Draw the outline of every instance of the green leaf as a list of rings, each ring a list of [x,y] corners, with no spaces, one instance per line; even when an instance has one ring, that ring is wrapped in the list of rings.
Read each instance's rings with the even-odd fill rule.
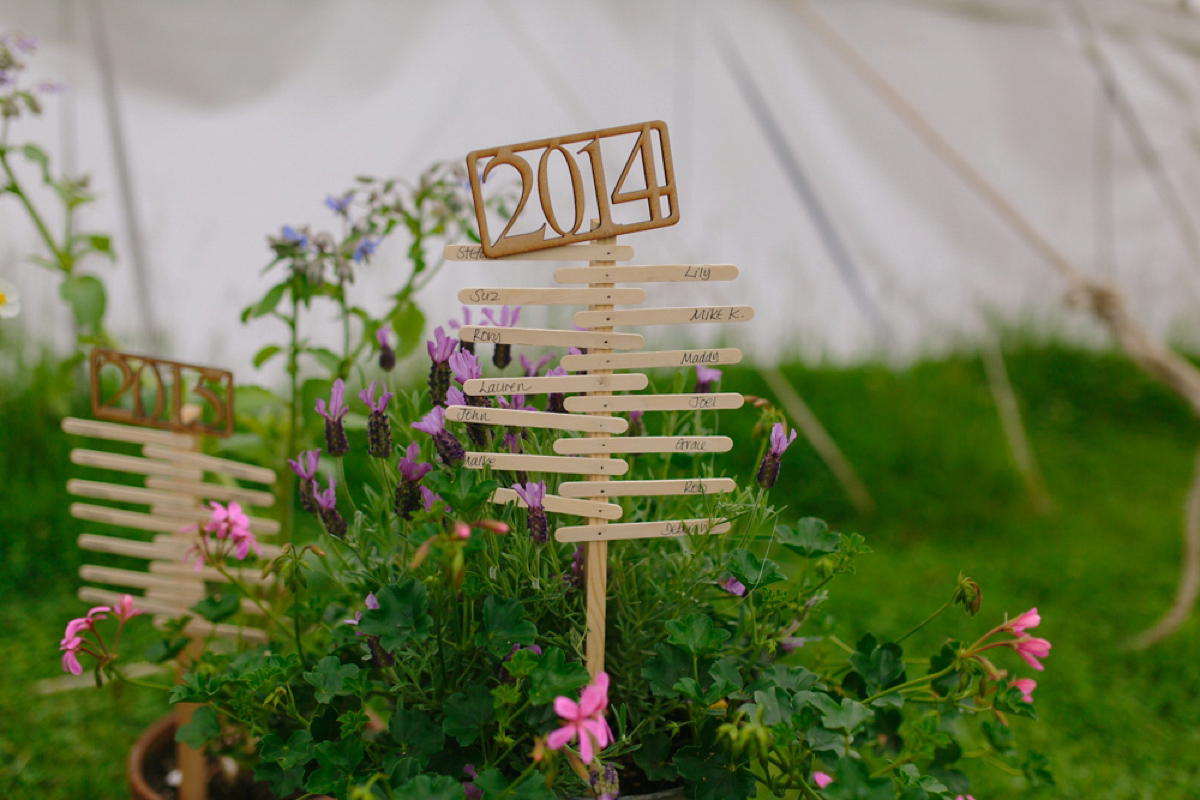
[[[769,560],[760,560],[749,550],[745,548],[735,548],[728,555],[725,566],[739,581],[749,589],[757,588],[784,580],[784,576],[779,572],[778,564]]]
[[[400,747],[403,755],[415,757],[423,768],[429,756],[442,750],[445,734],[432,721],[428,714],[422,711],[410,710],[401,707],[396,709],[391,718],[389,728],[392,737]]]
[[[557,647],[548,647],[539,660],[537,666],[530,675],[529,695],[531,704],[538,706],[550,703],[556,697],[570,695],[587,685],[591,679],[585,667],[577,662],[567,662],[564,651]]]
[[[790,692],[808,691],[818,682],[818,675],[800,666],[787,666],[776,663],[765,668],[758,679],[749,688],[750,692],[775,686]]]
[[[694,746],[683,748],[676,753],[674,761],[680,775],[688,781],[692,796],[697,800],[742,800],[754,796],[756,789],[756,779],[750,771],[728,765],[724,754]]]
[[[868,694],[874,694],[880,689],[887,688],[898,682],[903,682],[905,671],[902,648],[898,644],[889,643],[876,647],[874,638],[869,634],[861,639],[855,652],[848,659],[850,665],[865,681]]]
[[[839,546],[839,534],[830,532],[826,523],[819,519],[810,517],[799,519],[794,530],[785,524],[776,527],[776,537],[780,543],[792,551],[806,558],[811,558],[831,554],[837,551]]]
[[[872,712],[865,706],[849,698],[844,698],[836,710],[827,711],[822,718],[822,725],[826,728],[848,734],[852,734],[872,716]]]
[[[419,307],[411,300],[407,300],[396,308],[389,317],[389,321],[398,338],[398,345],[394,348],[398,359],[404,357],[413,351],[421,342],[425,324],[425,316]]]
[[[446,717],[442,726],[444,733],[455,738],[461,746],[469,745],[478,739],[484,726],[491,721],[494,715],[493,699],[489,690],[484,686],[477,684],[469,686],[466,693],[458,692],[446,699],[445,708]]]
[[[674,687],[682,678],[692,676],[692,662],[690,656],[679,647],[665,643],[659,643],[655,649],[655,655],[644,663],[641,670],[641,677],[649,683],[652,693],[659,697],[675,698],[678,694]]]
[[[86,238],[91,249],[98,254],[108,256],[111,260],[115,260],[115,254],[112,249],[111,237],[100,234],[87,234]]]
[[[41,148],[34,144],[29,143],[21,146],[21,151],[27,160],[39,166],[42,176],[43,183],[50,183],[51,179],[49,168],[49,157]]]
[[[769,727],[791,720],[793,712],[793,704],[786,692],[777,687],[771,687],[770,689],[756,691],[753,696],[755,705],[763,710],[763,723]]]
[[[285,769],[272,762],[261,761],[254,769],[253,777],[257,781],[263,781],[267,783],[272,793],[277,797],[289,797],[302,786],[305,770],[305,766],[295,766]]]
[[[309,347],[304,350],[315,358],[314,359],[332,376],[339,373],[343,362],[342,358],[327,348],[317,347]]]
[[[281,768],[286,770],[296,766],[302,766],[312,759],[314,752],[314,744],[312,735],[306,730],[298,730],[292,734],[285,743],[278,734],[268,734],[259,741],[259,754],[262,761],[277,763]]]
[[[445,775],[430,776],[426,775],[418,775],[397,789],[392,794],[393,800],[462,800],[463,794],[462,784],[458,781]]]
[[[850,757],[842,757],[838,762],[833,773],[833,782],[823,791],[824,796],[832,800],[894,800],[896,796],[895,782],[889,777],[870,778],[868,767],[859,759]]]
[[[257,303],[248,308],[243,320],[258,318],[274,312],[283,296],[291,284],[290,278],[271,287]]]
[[[208,706],[202,706],[194,711],[190,722],[178,728],[175,735],[175,741],[183,743],[194,749],[200,749],[209,742],[217,738],[220,734],[220,726],[216,712]]]
[[[671,755],[672,738],[664,731],[656,731],[641,738],[642,747],[632,753],[633,760],[651,781],[662,781],[675,780],[678,776],[678,771],[672,762]]]
[[[260,368],[267,362],[276,355],[283,352],[283,348],[278,345],[267,345],[259,350],[253,357],[253,364],[255,368]]]
[[[945,644],[937,654],[931,656],[929,674],[939,672],[953,664],[957,657],[957,651],[960,645],[957,641],[952,641]],[[959,682],[961,672],[956,670],[931,682],[931,687],[935,693],[945,696],[949,694]]]
[[[847,751],[845,737],[833,731],[814,726],[807,731],[804,738],[805,743],[814,751],[821,752],[832,752],[839,756],[845,756]]]
[[[483,629],[475,635],[475,645],[479,647],[487,647],[494,657],[501,658],[508,655],[514,645],[532,645],[537,635],[536,625],[525,617],[523,604],[518,600],[511,598],[500,598],[489,596],[484,599],[483,608]]]
[[[398,584],[389,585],[375,594],[380,608],[365,610],[357,630],[367,635],[381,636],[380,643],[386,651],[397,652],[409,642],[420,642],[429,637],[432,626],[432,618],[428,610],[428,593],[424,586],[411,577]]]
[[[714,679],[714,686],[722,686],[721,695],[734,691],[740,691],[743,687],[744,683],[739,666],[739,659],[729,656],[718,659],[710,668],[709,675]]]
[[[101,327],[106,307],[106,293],[102,282],[94,276],[85,274],[76,274],[64,279],[60,287],[60,295],[71,307],[77,325],[85,331],[96,332]]]
[[[691,656],[703,655],[718,649],[723,642],[730,638],[730,633],[726,630],[716,628],[712,618],[702,613],[692,613],[684,621],[670,620],[665,623],[669,642],[680,647]]]
[[[159,639],[147,647],[144,654],[144,658],[151,663],[162,663],[174,657],[186,647],[191,640],[187,637],[179,637],[171,639]]]
[[[383,760],[383,767],[392,786],[401,786],[421,773],[423,766],[417,759],[394,752],[387,752]]]
[[[225,592],[220,594],[214,594],[207,597],[195,604],[190,609],[211,623],[218,623],[230,617],[240,609],[240,600],[237,592]]]
[[[360,668],[353,664],[341,664],[337,656],[329,655],[321,659],[315,670],[303,674],[304,680],[316,688],[315,696],[318,703],[330,704],[334,697],[340,695],[346,695],[351,692],[345,687],[346,681],[358,674]]]

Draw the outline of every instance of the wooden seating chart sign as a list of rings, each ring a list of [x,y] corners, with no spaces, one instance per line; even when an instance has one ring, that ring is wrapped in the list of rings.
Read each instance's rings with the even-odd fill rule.
[[[200,453],[198,435],[226,435],[233,430],[232,374],[226,371],[98,349],[90,355],[93,410],[97,416],[130,423],[66,418],[61,425],[66,433],[97,440],[141,445],[139,456],[98,449],[77,448],[70,452],[71,461],[80,467],[145,476],[143,486],[86,478],[69,479],[67,492],[86,501],[72,503],[70,513],[78,519],[127,529],[129,536],[83,534],[77,539],[81,549],[126,557],[146,564],[146,570],[87,564],[79,571],[84,582],[140,592],[134,606],[153,614],[160,625],[168,618],[192,613],[189,608],[206,597],[208,584],[226,580],[213,566],[202,566],[198,571],[185,562],[185,555],[195,542],[196,533],[184,530],[209,520],[207,501],[236,502],[248,508],[272,506],[276,476],[272,470]],[[212,633],[265,641],[265,633],[253,627],[209,623],[194,617],[185,630],[196,637]],[[85,585],[77,593],[84,602],[113,604],[124,591]],[[250,516],[250,527],[257,537],[276,535],[281,527],[275,520]],[[239,579],[253,586],[263,583],[255,570],[238,570]],[[280,547],[263,543],[264,558],[278,556]],[[261,613],[251,601],[243,602],[244,613]],[[104,378],[115,372],[116,390]],[[185,402],[194,397],[205,400],[204,406]],[[241,486],[236,481],[259,485],[260,489]],[[212,389],[214,384],[227,390],[220,394]],[[218,481],[205,481],[205,475],[213,475]]]
[[[586,517],[586,524],[559,527],[554,534],[559,542],[585,542],[587,609],[587,667],[593,676],[604,668],[608,541],[729,531],[728,521],[699,519],[620,522],[622,507],[610,500],[629,496],[718,494],[736,490],[729,478],[621,481],[629,463],[617,455],[648,453],[710,454],[730,451],[734,443],[726,436],[625,436],[629,423],[613,412],[733,409],[744,404],[738,393],[637,394],[648,386],[647,375],[622,370],[738,363],[743,355],[739,349],[647,350],[643,334],[614,331],[618,327],[740,323],[754,318],[753,309],[742,304],[680,308],[617,308],[645,303],[646,290],[616,284],[731,281],[739,275],[736,266],[687,264],[617,265],[634,257],[633,248],[615,243],[615,234],[674,224],[679,217],[666,125],[659,121],[472,152],[467,160],[483,245],[449,245],[444,256],[450,261],[515,260],[587,261],[589,266],[567,266],[554,272],[559,288],[469,287],[458,292],[465,305],[496,303],[587,306],[573,315],[576,330],[548,330],[479,325],[458,328],[463,342],[525,344],[585,348],[585,354],[563,356],[561,366],[576,373],[566,376],[467,380],[464,395],[581,392],[565,399],[566,414],[450,405],[445,418],[473,423],[582,432],[585,436],[556,439],[552,454],[467,453],[466,467],[580,475],[580,480],[565,481],[543,502],[546,512]],[[481,186],[496,165],[514,166],[522,178],[522,198],[510,221],[495,240],[490,240]],[[561,225],[551,204],[547,164],[556,156],[565,160],[575,202],[572,225]],[[541,150],[536,183],[546,223],[531,233],[510,233],[534,185],[532,168],[517,153]],[[623,168],[611,183],[603,169],[599,144],[608,136],[637,133],[637,140]],[[585,203],[580,172],[566,146],[581,144],[592,172],[593,200],[601,210],[588,231],[581,230]],[[613,221],[612,208],[640,200],[646,204],[644,219],[624,224]],[[643,189],[629,189],[631,167],[641,161]],[[512,490],[496,490],[493,503],[522,502]],[[663,182],[659,182],[653,142],[660,143]],[[546,226],[559,235],[548,239]]]

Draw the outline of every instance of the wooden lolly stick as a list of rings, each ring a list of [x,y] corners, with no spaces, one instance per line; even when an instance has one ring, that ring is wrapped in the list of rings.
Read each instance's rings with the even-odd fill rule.
[[[241,487],[195,481],[184,481],[158,477],[147,477],[146,484],[148,488],[189,496],[196,499],[211,500],[226,502],[235,501],[245,506],[268,507],[273,505],[275,501],[274,495],[264,491],[248,489]]]
[[[586,500],[567,498],[555,495],[546,494],[543,501],[543,506],[546,512],[568,514],[585,517],[594,517],[611,520],[619,519],[623,512],[619,505],[608,503],[602,503]],[[517,492],[511,489],[497,488],[491,498],[493,503],[503,504],[515,501],[520,508],[526,508],[527,504],[520,497]]]
[[[506,304],[513,305],[575,305],[608,304],[633,305],[643,303],[646,298],[646,290],[639,288],[581,289],[529,288],[472,288],[461,289],[458,294],[459,301],[466,305]]]
[[[468,452],[463,463],[465,467],[473,469],[488,467],[499,470],[576,474],[597,474],[620,475],[627,471],[628,466],[625,461],[616,459],[601,461],[585,458],[523,454]]]
[[[157,575],[146,572],[93,565],[82,565],[78,571],[82,580],[92,582],[144,589],[158,589],[170,593],[176,592],[182,587],[188,587],[176,577],[164,575]],[[197,583],[195,587],[203,595],[203,583]]]
[[[705,519],[691,519],[632,523],[601,524],[593,525],[559,527],[555,532],[555,539],[560,542],[583,542],[651,538],[727,532],[732,528],[729,522],[720,522],[710,527],[710,521]]]
[[[694,478],[687,479],[608,481],[561,482],[557,490],[562,497],[611,497],[636,496],[700,495],[732,492],[736,490],[736,483],[730,478]]]
[[[622,325],[638,325],[689,324],[745,322],[754,318],[754,309],[750,306],[701,306],[693,307],[630,309],[607,311],[579,311],[574,316],[575,325],[585,328]]]
[[[698,454],[730,451],[733,445],[732,438],[725,436],[643,436],[641,437],[621,437],[605,439],[573,438],[564,438],[556,440],[553,445],[554,452],[563,455],[574,455],[598,453],[675,453]]]
[[[492,409],[452,405],[447,407],[445,419],[453,421],[520,427],[580,431],[608,432],[620,434],[628,430],[628,421],[622,418],[597,417],[550,412],[528,411],[513,409]]]
[[[549,248],[492,259],[486,256],[481,245],[473,244],[451,244],[444,247],[444,258],[448,261],[580,261],[602,259],[613,261],[629,261],[635,256],[632,246],[599,244],[579,245],[571,245]]]
[[[742,361],[742,351],[737,348],[715,348],[709,349],[654,351],[623,353],[591,353],[580,355],[564,355],[560,361],[561,366],[570,371],[580,371],[651,368],[658,367],[685,367],[699,365],[730,364]]]
[[[158,574],[174,576],[185,579],[194,579],[206,582],[228,582],[228,578],[214,567],[204,566],[197,570],[192,566],[179,561],[168,561],[154,560],[148,566],[149,572]],[[259,569],[250,569],[232,568],[227,570],[247,585],[271,585],[275,583],[274,576],[263,578],[260,573]]]
[[[181,506],[185,508],[191,507],[195,503],[194,497],[146,488],[78,479],[70,479],[67,483],[68,493],[78,496],[122,502],[136,503],[145,505],[158,504],[166,506]]]
[[[124,472],[165,476],[175,476],[179,471],[177,466],[167,462],[106,452],[81,449],[73,449],[69,455],[70,461],[76,465],[101,468]]]
[[[165,460],[202,469],[208,472],[227,475],[236,478],[263,484],[274,484],[277,474],[272,470],[228,459],[187,451],[153,445],[148,445],[143,448],[143,452],[147,457]]]
[[[194,438],[188,435],[109,422],[68,417],[62,421],[62,430],[69,434],[114,441],[130,442],[140,444],[153,444],[187,449],[193,446]]]
[[[192,544],[192,536],[186,536],[166,534],[158,534],[153,539],[154,544],[176,542],[180,542],[180,554],[184,553]],[[262,554],[256,563],[260,566],[266,562],[279,556],[282,552],[282,546],[259,542]]]
[[[159,614],[175,617],[190,613],[189,608],[197,601],[185,601],[188,605],[176,604],[167,599],[135,596],[133,599],[135,608],[153,614]],[[91,587],[81,587],[77,592],[77,597],[86,603],[95,603],[113,605],[119,602],[125,593]],[[218,635],[237,637],[240,626],[232,625],[224,626],[216,626]],[[205,634],[214,631],[211,623],[200,621],[203,626],[201,632]],[[247,600],[254,612],[261,614],[260,610]]]
[[[264,631],[257,628],[241,626],[225,623],[215,625],[204,620],[193,618],[187,624],[182,632],[195,638],[202,638],[212,634],[223,638],[232,639],[240,638],[247,642],[254,644],[261,644],[269,641],[269,635]],[[161,617],[155,617],[154,624],[159,628],[165,627],[168,620]]]
[[[619,334],[569,330],[516,328],[488,326],[462,326],[458,332],[460,340],[488,344],[510,344],[589,348],[608,348],[628,350],[638,350],[644,346],[644,338],[638,334]]]
[[[675,265],[628,265],[601,267],[566,267],[558,269],[553,275],[559,284],[583,284],[597,282],[618,283],[731,281],[739,275],[738,267],[731,264],[696,265],[679,264]]]
[[[172,509],[164,509],[158,514],[150,514],[83,503],[72,503],[69,509],[70,514],[79,519],[163,533],[179,533],[181,528],[207,521],[211,515],[205,510],[201,509],[183,510],[177,513]],[[268,535],[278,533],[280,526],[276,520],[249,517],[251,531]]]
[[[639,373],[616,375],[607,374],[589,375],[469,379],[464,383],[463,392],[468,395],[498,395],[513,394],[520,395],[543,394],[559,392],[611,391],[638,391],[648,387],[648,376]]]
[[[745,401],[741,393],[700,393],[695,394],[639,395],[627,395],[612,397],[591,397],[577,396],[565,398],[564,404],[569,412],[609,411],[618,412],[638,410],[651,411],[734,409],[741,407]]]
[[[77,539],[77,545],[80,549],[151,560],[181,560],[190,543],[183,539],[178,539],[178,544],[171,542],[164,543],[135,540],[91,534],[81,534]]]

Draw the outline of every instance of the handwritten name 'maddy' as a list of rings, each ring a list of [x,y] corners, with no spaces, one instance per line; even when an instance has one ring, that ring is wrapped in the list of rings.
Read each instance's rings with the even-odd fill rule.
[[[744,307],[701,307],[693,309],[689,320],[698,322],[709,321],[741,321],[747,319]]]
[[[719,363],[720,355],[719,351],[715,350],[707,350],[703,351],[683,351],[680,362],[681,365],[692,364],[698,364]]]

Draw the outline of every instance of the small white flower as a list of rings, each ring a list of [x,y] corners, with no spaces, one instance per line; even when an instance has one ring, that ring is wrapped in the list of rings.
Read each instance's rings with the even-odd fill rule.
[[[13,318],[17,316],[20,311],[19,297],[15,286],[6,280],[0,279],[0,318]]]

